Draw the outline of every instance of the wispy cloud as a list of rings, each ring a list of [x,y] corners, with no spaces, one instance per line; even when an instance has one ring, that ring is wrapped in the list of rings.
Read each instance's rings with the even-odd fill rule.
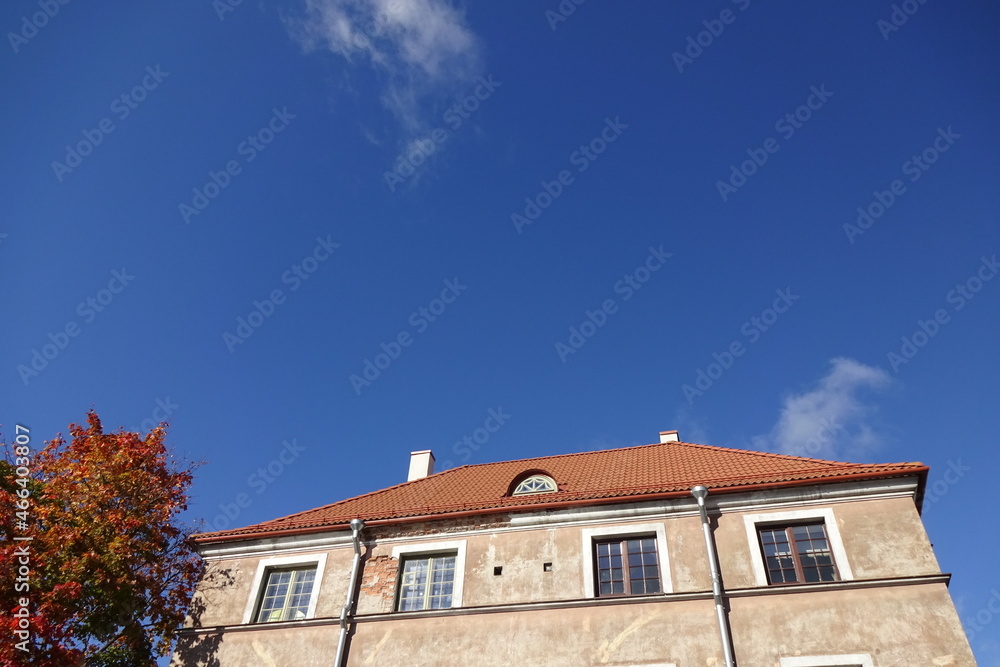
[[[381,83],[380,100],[404,129],[403,144],[426,129],[430,116],[439,109],[443,101],[466,86],[481,70],[482,41],[468,28],[464,14],[447,0],[305,0],[305,16],[285,20],[290,32],[307,51],[325,49],[341,56],[353,66],[370,68]]]
[[[821,458],[856,457],[866,455],[882,444],[882,438],[870,422],[876,409],[861,398],[867,390],[884,390],[890,383],[890,377],[884,370],[847,358],[834,358],[828,373],[810,390],[785,397],[779,419],[768,434],[756,436],[752,439],[754,448],[780,453]]]

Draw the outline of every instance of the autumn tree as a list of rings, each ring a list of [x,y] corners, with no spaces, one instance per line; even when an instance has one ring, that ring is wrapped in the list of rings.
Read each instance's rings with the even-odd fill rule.
[[[85,425],[71,424],[69,442],[58,436],[38,451],[10,446],[7,461],[0,461],[0,599],[0,665],[54,667],[146,667],[155,664],[156,657],[168,655],[176,630],[180,626],[202,567],[178,516],[187,506],[187,490],[192,481],[192,465],[173,460],[165,444],[165,428],[161,425],[145,435],[121,430],[106,434],[97,413],[90,411]]]

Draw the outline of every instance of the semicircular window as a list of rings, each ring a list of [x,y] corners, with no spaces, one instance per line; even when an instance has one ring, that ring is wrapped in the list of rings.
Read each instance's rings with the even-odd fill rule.
[[[511,495],[514,496],[555,492],[558,490],[555,480],[547,475],[538,474],[527,477],[518,484]]]

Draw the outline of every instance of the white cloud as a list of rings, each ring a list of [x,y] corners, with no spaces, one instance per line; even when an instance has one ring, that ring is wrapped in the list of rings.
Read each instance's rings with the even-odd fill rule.
[[[481,69],[480,57],[482,49],[480,41],[467,25],[464,14],[450,4],[450,0],[305,0],[305,17],[285,20],[289,30],[307,51],[326,49],[345,58],[352,65],[370,67],[382,83],[380,100],[402,126],[408,136],[403,143],[426,129],[428,116],[439,107],[441,101],[472,81]]]
[[[820,458],[854,457],[864,456],[882,444],[882,439],[870,422],[875,408],[863,402],[859,396],[865,390],[882,390],[890,384],[890,376],[882,369],[866,365],[850,358],[836,358],[831,361],[831,369],[811,390],[785,397],[779,419],[769,434],[757,436],[752,439],[755,448],[779,453]]]

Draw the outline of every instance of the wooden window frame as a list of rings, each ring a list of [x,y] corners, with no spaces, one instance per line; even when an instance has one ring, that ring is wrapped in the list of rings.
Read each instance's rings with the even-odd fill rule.
[[[662,594],[664,590],[662,571],[662,558],[657,542],[657,534],[649,535],[613,535],[594,539],[592,544],[594,589],[596,597],[604,598],[613,597],[630,597]],[[628,542],[635,540],[651,540],[656,561],[655,566],[657,570],[656,582],[658,590],[651,592],[644,590],[640,592],[633,592],[633,581],[640,581],[631,577],[629,573],[631,567],[628,562],[629,557]],[[618,544],[621,550],[623,582],[625,591],[621,593],[607,593],[601,594],[601,573],[599,549],[601,545],[613,545]],[[650,579],[643,576],[643,589],[647,588],[646,584]],[[638,554],[650,553],[642,551],[641,545]],[[639,567],[648,567],[644,562]]]
[[[825,520],[802,520],[804,521],[756,524],[757,540],[763,562],[768,585],[794,585],[828,583],[842,580],[835,555],[830,535]],[[826,543],[826,553],[830,559],[834,576],[833,580],[806,581],[805,571],[798,548],[798,541],[794,538],[794,528],[805,526],[817,526],[823,529],[823,539]],[[762,533],[766,531],[779,531],[783,531],[788,544],[794,572],[796,576],[796,581],[773,581],[771,571],[767,564],[767,560]]]

